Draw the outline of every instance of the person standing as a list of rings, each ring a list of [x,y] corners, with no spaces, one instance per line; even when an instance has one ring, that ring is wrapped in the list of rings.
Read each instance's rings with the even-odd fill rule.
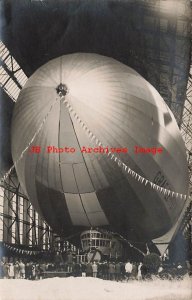
[[[121,266],[120,262],[117,262],[115,265],[115,277],[116,281],[120,281],[121,279]]]
[[[108,267],[109,279],[110,280],[114,280],[115,274],[115,265],[111,262],[110,262]]]
[[[27,279],[31,279],[29,278],[30,276],[30,266],[29,262],[27,262],[25,268],[25,278]]]
[[[32,279],[35,280],[36,278],[36,267],[35,263],[32,263]]]
[[[44,261],[42,261],[42,263],[40,265],[40,278],[41,280],[44,276],[45,278],[46,266],[46,265]]]
[[[9,266],[8,262],[5,261],[3,265],[3,275],[4,277],[2,278],[7,279],[8,277],[9,270]]]
[[[15,279],[19,279],[20,277],[20,270],[19,263],[17,260],[14,265],[14,269]]]
[[[40,278],[40,267],[38,262],[35,266],[36,270],[35,274],[36,272],[35,280],[36,278],[36,280]]]
[[[94,278],[98,277],[97,276],[98,267],[95,261],[94,262],[92,265],[93,275]]]
[[[74,277],[78,277],[81,276],[81,265],[79,263],[75,263],[74,266],[73,271],[73,275]]]
[[[84,262],[83,263],[82,261],[81,266],[82,277],[86,277],[86,266]]]
[[[140,262],[138,267],[138,271],[137,278],[138,280],[142,280],[142,271],[141,273],[142,269],[142,263]]]
[[[125,269],[127,280],[128,281],[130,279],[132,271],[133,266],[132,265],[130,261],[127,261],[126,265],[125,263]]]
[[[23,279],[25,278],[25,265],[22,261],[21,259],[19,263],[20,274],[20,278]]]
[[[138,271],[138,264],[134,263],[132,265],[132,269],[131,278],[133,279],[137,279]]]
[[[142,279],[144,279],[145,280],[147,276],[148,272],[148,269],[147,268],[143,263],[141,267],[141,271]]]
[[[92,266],[90,262],[88,262],[86,266],[86,275],[87,277],[91,277],[93,272]]]
[[[123,262],[120,263],[121,269],[121,280],[124,280],[125,278],[125,263]]]
[[[3,266],[4,264],[3,260],[0,260],[0,278],[4,278]]]
[[[102,265],[102,278],[106,280],[107,280],[109,275],[108,274],[108,265],[107,261],[104,261]]]
[[[11,280],[12,279],[14,278],[14,266],[12,262],[9,263],[8,276]]]
[[[73,270],[73,256],[71,250],[67,255],[67,259],[68,273],[71,274],[72,274]]]

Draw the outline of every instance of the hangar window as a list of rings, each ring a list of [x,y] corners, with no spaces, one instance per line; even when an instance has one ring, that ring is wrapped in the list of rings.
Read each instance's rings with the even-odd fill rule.
[[[20,202],[19,207],[20,207],[19,212],[19,219],[22,220],[23,220],[23,198],[20,198]]]
[[[16,61],[10,53],[9,51],[2,41],[0,41],[0,59],[1,63],[0,70],[0,85],[13,101],[16,101],[18,97],[20,91],[26,82],[27,81],[27,77]]]
[[[43,232],[43,248],[45,251],[46,247],[46,224],[47,223],[43,222],[43,229],[44,227]]]
[[[22,245],[23,241],[23,222],[20,222],[20,228],[19,226],[20,232],[20,242]]]
[[[38,239],[38,238],[39,234],[38,236],[39,231],[37,225],[36,225],[35,229],[36,239]]]
[[[12,233],[11,242],[14,243],[16,242],[16,228],[15,227],[16,223],[14,222],[12,225]]]
[[[16,195],[14,195],[12,201],[12,209],[15,215],[16,213]]]
[[[35,212],[35,225],[38,226],[39,218],[38,219],[38,214],[39,213]]]
[[[1,187],[0,190],[0,214],[3,214],[3,210],[4,198],[4,191]]]

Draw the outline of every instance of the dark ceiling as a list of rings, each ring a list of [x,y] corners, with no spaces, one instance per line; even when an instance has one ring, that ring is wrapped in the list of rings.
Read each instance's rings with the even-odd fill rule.
[[[12,0],[3,2],[1,15],[2,17],[2,39],[28,76],[29,76],[40,66],[51,59],[67,53],[82,52],[92,52],[112,57],[132,67],[148,80],[160,91],[160,83],[161,65],[166,64],[168,68],[169,77],[173,75],[174,70],[177,66],[176,59],[179,53],[180,59],[180,72],[184,76],[186,81],[188,75],[190,46],[190,16],[188,6],[190,1],[180,1],[176,0],[175,4],[181,2],[186,3],[186,11],[181,16],[176,12],[170,12],[160,5],[161,2],[171,2],[161,0],[145,1],[139,0],[129,1],[119,0],[49,0],[40,1],[36,0]],[[180,76],[179,71],[177,71],[177,76]]]

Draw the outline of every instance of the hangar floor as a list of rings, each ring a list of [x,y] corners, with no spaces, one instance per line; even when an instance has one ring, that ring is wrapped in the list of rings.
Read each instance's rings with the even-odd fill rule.
[[[180,281],[167,281],[157,280],[141,282],[133,281],[122,283],[103,280],[102,279],[81,277],[78,278],[71,277],[67,278],[53,278],[35,281],[30,281],[23,279],[18,279],[14,280],[6,279],[0,281],[1,300],[50,300],[54,299],[61,300],[114,300],[118,299],[123,300],[151,300],[149,299],[158,300],[190,300],[192,291],[191,288],[191,279],[187,277]]]

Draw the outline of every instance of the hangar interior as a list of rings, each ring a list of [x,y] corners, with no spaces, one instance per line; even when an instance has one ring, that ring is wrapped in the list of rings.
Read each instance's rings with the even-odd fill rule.
[[[6,1],[1,4],[1,35],[0,50],[1,122],[0,126],[1,144],[1,176],[5,174],[12,164],[10,145],[10,127],[13,108],[20,91],[28,79],[38,67],[53,58],[63,54],[78,52],[93,52],[112,57],[130,66],[138,72],[156,88],[174,114],[186,145],[190,183],[190,198],[192,191],[192,73],[190,41],[191,28],[190,19],[191,1],[186,0],[178,1],[153,1],[126,1],[103,1],[100,8],[98,8],[98,1],[92,1],[91,6],[89,1],[53,1],[28,1]],[[22,252],[28,254],[40,251],[49,251],[60,246],[64,249],[77,250],[68,240],[62,241],[36,212],[22,191],[16,175],[13,170],[6,180],[1,180],[0,199],[0,240],[4,247],[13,253]],[[179,231],[187,240],[191,241],[191,200],[188,206]],[[97,39],[101,34],[105,35],[103,43]],[[108,22],[109,26],[102,31],[104,22]],[[112,41],[112,46],[103,46],[108,44],[108,38]],[[95,31],[95,40],[89,37]],[[128,32],[123,28],[126,23]],[[84,18],[80,24],[82,13]],[[126,8],[127,14],[122,13]],[[95,20],[100,20],[96,25]],[[86,26],[91,22],[89,28]],[[62,242],[62,246],[58,244]]]

